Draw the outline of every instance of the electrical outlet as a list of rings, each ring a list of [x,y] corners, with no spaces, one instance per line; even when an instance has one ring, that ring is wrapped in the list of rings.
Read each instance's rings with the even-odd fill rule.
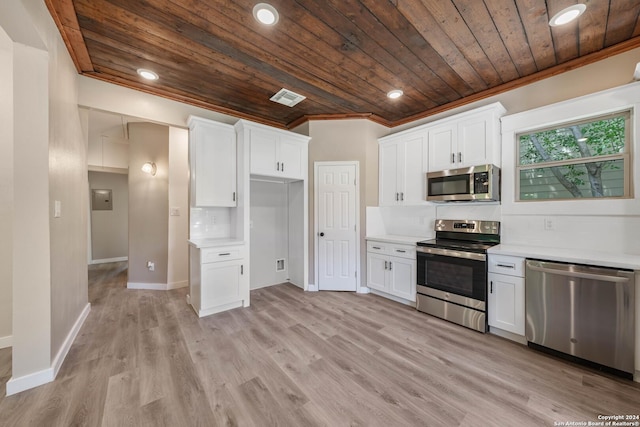
[[[155,263],[151,261],[148,261],[147,263],[147,267],[149,271],[155,271]]]
[[[544,219],[544,229],[548,231],[552,231],[555,230],[555,221],[551,218],[548,217]]]

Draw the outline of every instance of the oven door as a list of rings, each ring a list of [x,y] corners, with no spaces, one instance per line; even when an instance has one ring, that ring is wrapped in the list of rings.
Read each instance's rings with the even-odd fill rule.
[[[418,293],[431,293],[427,291],[422,291],[423,287],[437,290],[448,295],[451,294],[462,297],[463,301],[469,299],[481,302],[480,306],[484,309],[486,298],[487,283],[486,272],[486,254],[468,252],[437,248],[418,246],[417,251],[417,277]]]

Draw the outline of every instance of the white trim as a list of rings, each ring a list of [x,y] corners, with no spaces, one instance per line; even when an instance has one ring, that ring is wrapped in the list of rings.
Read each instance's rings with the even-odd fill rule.
[[[360,234],[360,178],[359,161],[315,161],[314,164],[314,252],[314,271],[315,285],[309,284],[308,289],[310,292],[313,285],[314,291],[319,291],[319,271],[318,267],[319,249],[318,228],[318,170],[319,166],[347,166],[351,165],[355,166],[355,178],[356,182],[355,197],[355,215],[356,237],[355,241],[356,261],[356,293],[361,287],[361,266],[360,243],[361,239]]]
[[[167,290],[171,290],[176,289],[187,287],[189,286],[189,282],[188,280],[184,280],[182,281],[174,282],[167,284]]]
[[[193,309],[200,318],[207,316],[225,311],[243,306],[243,301],[235,301],[230,303],[229,303],[218,306],[213,307],[208,309],[199,311],[192,305]],[[245,307],[249,306],[246,303]]]
[[[511,332],[507,331],[491,326],[489,326],[489,330],[488,332],[494,335],[516,342],[520,344],[527,345],[527,340],[525,336],[518,335]]]
[[[367,294],[371,293],[371,289],[369,287],[365,286],[359,286],[356,292],[360,294]]]
[[[100,264],[117,262],[128,261],[128,257],[124,256],[126,257],[117,257],[113,258],[101,259],[91,260],[90,265]]]
[[[317,292],[318,290],[317,286],[314,284],[309,284],[308,287],[307,291],[312,292]]]
[[[53,373],[54,380],[57,375],[72,345],[75,340],[91,309],[91,304],[87,303],[69,332],[64,342],[53,361],[53,366],[54,374]]]
[[[88,315],[91,308],[90,303],[87,303],[69,332],[62,346],[58,352],[50,368],[39,371],[16,378],[12,377],[6,384],[6,395],[8,396],[40,386],[50,382],[54,381],[69,351]]]
[[[8,336],[0,337],[0,349],[12,347],[12,335],[10,335]]]
[[[416,307],[416,302],[410,301],[400,297],[381,291],[375,289],[369,288],[370,289],[370,293],[379,296],[392,300],[399,303],[413,307]]]
[[[16,378],[11,378],[6,384],[6,396],[10,396],[23,391],[27,390],[52,382],[55,378],[54,371],[52,367]]]
[[[142,290],[169,290],[169,285],[165,283],[145,283],[131,282],[127,282],[127,289]]]

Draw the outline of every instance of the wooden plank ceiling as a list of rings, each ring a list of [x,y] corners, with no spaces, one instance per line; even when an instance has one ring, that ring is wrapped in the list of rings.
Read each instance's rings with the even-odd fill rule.
[[[268,28],[254,20],[251,9],[259,0],[45,0],[80,73],[85,75],[255,121],[286,128],[315,118],[365,117],[391,127],[508,90],[640,46],[640,0],[586,0],[587,10],[577,21],[564,27],[549,27],[548,20],[558,11],[577,2],[572,0],[271,0],[271,4],[279,11],[279,23]],[[268,99],[283,87],[308,97],[294,108],[274,103]],[[146,82],[135,73],[138,68],[152,69],[161,77],[157,82]],[[398,100],[387,99],[386,92],[398,88],[406,94]]]

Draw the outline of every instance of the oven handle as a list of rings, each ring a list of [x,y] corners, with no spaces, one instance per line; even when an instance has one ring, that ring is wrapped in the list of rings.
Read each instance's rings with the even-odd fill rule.
[[[415,249],[419,252],[436,255],[449,256],[449,257],[462,258],[481,261],[486,261],[486,254],[468,252],[437,248],[425,247],[419,246]]]

